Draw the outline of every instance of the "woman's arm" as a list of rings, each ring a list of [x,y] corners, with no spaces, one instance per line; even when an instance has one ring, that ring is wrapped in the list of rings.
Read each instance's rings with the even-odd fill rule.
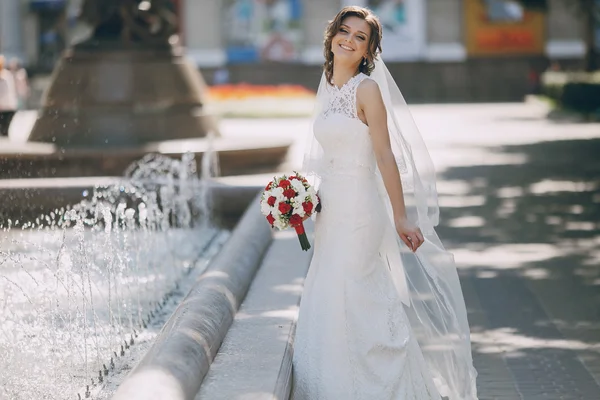
[[[398,168],[391,146],[387,122],[387,114],[385,105],[383,101],[379,87],[376,82],[370,79],[366,79],[359,86],[357,93],[358,108],[362,113],[368,125],[377,163],[383,179],[384,184],[390,200],[393,212],[396,228],[402,240],[414,251],[423,243],[424,239],[419,228],[413,226],[407,219],[402,185]]]

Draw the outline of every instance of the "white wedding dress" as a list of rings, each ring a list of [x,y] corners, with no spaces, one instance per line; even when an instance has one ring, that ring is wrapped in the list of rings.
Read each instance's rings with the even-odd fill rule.
[[[314,136],[322,147],[325,166],[318,189],[323,208],[316,218],[313,258],[307,275],[299,312],[293,356],[294,380],[292,400],[440,400],[441,396],[435,384],[409,322],[399,294],[380,253],[384,238],[391,226],[385,207],[378,193],[376,174],[376,162],[368,127],[357,117],[356,96],[357,88],[368,75],[360,74],[351,79],[341,88],[329,85],[327,106],[316,117],[314,124]]]

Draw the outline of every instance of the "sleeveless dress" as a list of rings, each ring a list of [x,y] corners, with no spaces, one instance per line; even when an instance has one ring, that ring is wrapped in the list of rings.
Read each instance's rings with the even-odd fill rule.
[[[319,189],[323,210],[316,216],[314,247],[314,253],[305,282],[298,318],[293,357],[293,400],[418,400],[441,399],[410,326],[398,293],[380,255],[384,233],[390,222],[378,193],[375,180],[376,162],[368,127],[358,118],[356,103],[357,88],[368,76],[359,73],[340,88],[328,85],[328,105],[314,121],[314,134],[323,149],[326,166]]]

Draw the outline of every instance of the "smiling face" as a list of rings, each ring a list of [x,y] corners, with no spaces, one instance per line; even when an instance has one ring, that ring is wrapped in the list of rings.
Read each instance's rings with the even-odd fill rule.
[[[332,83],[334,60],[368,75],[373,71],[376,59],[381,52],[382,27],[377,17],[367,8],[356,6],[348,6],[341,9],[335,17],[329,22],[324,37],[324,71],[327,82]]]
[[[343,19],[339,29],[331,41],[331,50],[336,60],[343,60],[348,63],[353,64],[360,64],[364,58],[368,57],[369,47],[371,32],[371,28],[367,21],[356,16],[349,16]]]

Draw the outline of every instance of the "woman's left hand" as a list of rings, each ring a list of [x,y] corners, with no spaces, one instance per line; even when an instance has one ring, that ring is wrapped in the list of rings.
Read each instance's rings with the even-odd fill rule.
[[[423,244],[424,238],[421,230],[405,218],[396,220],[395,225],[398,234],[405,244],[414,252]]]

